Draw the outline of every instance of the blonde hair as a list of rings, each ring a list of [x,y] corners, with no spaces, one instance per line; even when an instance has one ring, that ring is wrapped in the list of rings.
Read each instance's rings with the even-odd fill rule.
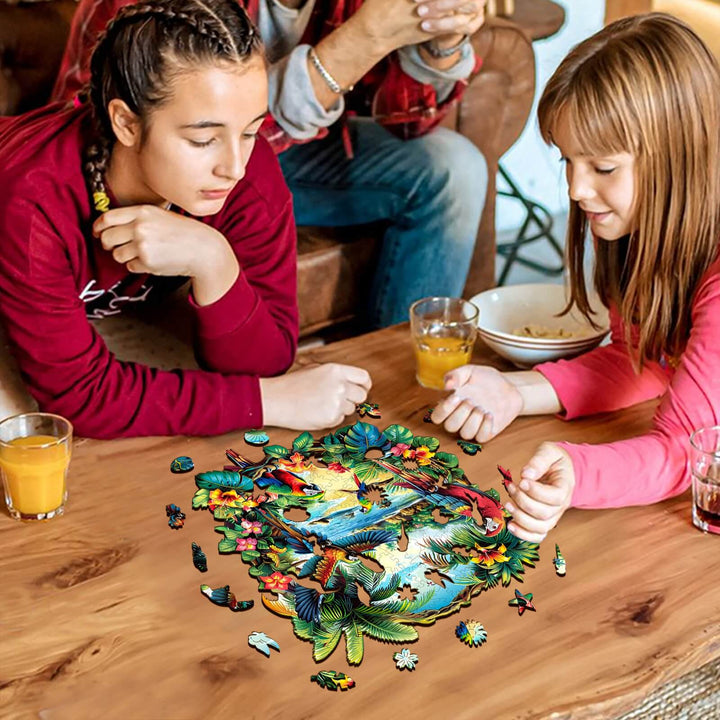
[[[668,14],[654,13],[618,20],[578,45],[562,62],[546,86],[539,103],[538,116],[542,137],[550,144],[561,117],[567,117],[585,154],[601,156],[626,152],[634,156],[635,197],[633,203],[633,229],[627,242],[597,240],[594,285],[605,306],[615,304],[625,325],[625,338],[638,371],[645,361],[679,357],[690,334],[692,301],[701,278],[717,255],[720,227],[720,70],[714,56],[690,27]],[[571,200],[566,251],[570,274],[570,301],[589,318],[591,314],[583,271],[587,220],[577,202]],[[632,348],[631,326],[638,326],[637,345]]]

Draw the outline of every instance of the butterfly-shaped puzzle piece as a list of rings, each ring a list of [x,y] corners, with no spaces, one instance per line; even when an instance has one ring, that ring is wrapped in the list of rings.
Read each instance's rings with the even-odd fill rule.
[[[177,505],[173,504],[169,504],[165,507],[168,518],[168,524],[171,529],[181,529],[184,525],[185,515]]]

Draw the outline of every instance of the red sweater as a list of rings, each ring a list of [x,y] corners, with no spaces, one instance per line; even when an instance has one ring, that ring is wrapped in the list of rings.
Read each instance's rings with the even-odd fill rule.
[[[266,142],[259,138],[244,175],[218,214],[198,219],[221,232],[232,246],[241,267],[238,279],[222,298],[203,308],[190,301],[194,322],[195,352],[202,369],[163,371],[115,359],[87,318],[117,313],[124,302],[145,300],[182,281],[130,273],[110,255],[90,233],[93,219],[87,186],[80,168],[89,115],[86,108],[59,111],[52,106],[16,118],[0,119],[0,317],[27,386],[43,410],[55,412],[72,420],[79,435],[98,438],[178,434],[207,435],[263,425],[258,377],[283,373],[292,363],[297,344],[298,322],[296,294],[296,238],[291,199],[275,156]]]
[[[430,85],[420,83],[403,72],[396,54],[392,54],[380,62],[356,84],[355,90],[346,97],[347,109],[360,115],[371,115],[395,134],[405,139],[424,134],[439,124],[452,106],[461,98],[468,84],[465,80],[457,82],[449,97],[438,104],[435,89]],[[131,4],[136,0],[81,0],[74,15],[68,41],[52,95],[53,100],[70,100],[90,78],[89,65],[91,54],[99,35],[121,7]],[[314,45],[350,18],[362,4],[363,0],[317,0],[301,42]],[[276,153],[282,152],[296,142],[268,115],[261,129]],[[246,9],[253,22],[257,22],[259,0],[237,0]],[[318,131],[317,140],[327,135],[327,129]],[[480,70],[481,60],[476,57],[475,74]]]

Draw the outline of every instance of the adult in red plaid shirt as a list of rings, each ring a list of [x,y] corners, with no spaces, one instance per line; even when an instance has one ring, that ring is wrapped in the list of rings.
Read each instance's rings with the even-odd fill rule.
[[[270,113],[261,130],[278,154],[284,176],[294,196],[296,222],[301,225],[340,226],[376,221],[388,222],[380,258],[370,293],[367,317],[369,327],[379,327],[406,320],[409,304],[426,295],[460,295],[463,290],[486,192],[487,170],[483,156],[471,142],[454,132],[437,126],[452,103],[462,95],[469,77],[481,66],[468,39],[483,24],[485,0],[239,0],[257,24],[265,42],[269,65]],[[71,99],[88,79],[88,61],[97,36],[120,7],[131,3],[127,0],[80,0],[54,92],[54,99]]]

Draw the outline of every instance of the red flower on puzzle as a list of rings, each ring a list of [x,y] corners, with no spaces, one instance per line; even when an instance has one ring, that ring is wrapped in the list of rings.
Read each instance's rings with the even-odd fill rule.
[[[338,462],[332,462],[327,465],[328,469],[334,472],[339,473],[345,472],[346,468],[342,464]]]
[[[239,552],[251,550],[255,550],[257,546],[257,540],[253,538],[243,537],[235,539],[237,545],[236,550]]]
[[[259,580],[263,583],[261,589],[269,590],[277,592],[282,592],[288,590],[288,587],[296,580],[291,576],[285,575],[278,571],[274,571],[270,576],[259,576]]]
[[[301,472],[307,470],[308,466],[306,462],[306,458],[300,453],[296,452],[287,459],[281,459],[277,462],[289,470],[296,472]]]

